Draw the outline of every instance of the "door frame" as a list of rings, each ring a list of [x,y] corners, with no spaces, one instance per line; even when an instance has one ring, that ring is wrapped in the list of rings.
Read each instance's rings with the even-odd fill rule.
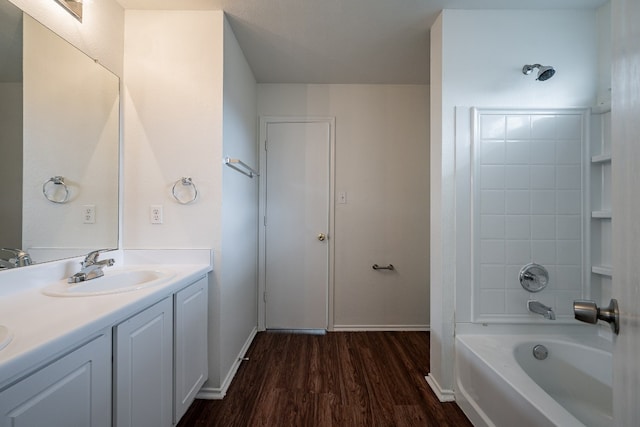
[[[266,181],[268,174],[265,151],[268,125],[278,123],[326,123],[330,126],[329,135],[329,172],[328,219],[329,228],[328,233],[328,271],[327,308],[327,330],[332,331],[334,327],[334,257],[335,241],[334,237],[335,223],[335,117],[323,116],[260,116],[259,123],[259,162],[260,166],[259,189],[258,244],[258,287],[257,291],[258,311],[258,331],[266,331],[266,304],[265,300],[266,282],[265,258],[266,254],[266,230],[264,221],[266,209]]]

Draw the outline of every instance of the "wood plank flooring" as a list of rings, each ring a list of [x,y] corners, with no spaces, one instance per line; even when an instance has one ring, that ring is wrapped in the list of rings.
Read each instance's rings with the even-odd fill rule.
[[[196,400],[177,427],[218,426],[319,426],[395,426],[472,426],[456,404],[439,402],[424,379],[429,367],[429,335],[425,332],[332,332],[322,335],[269,332],[261,332],[255,338],[247,354],[249,360],[242,363],[224,400]]]

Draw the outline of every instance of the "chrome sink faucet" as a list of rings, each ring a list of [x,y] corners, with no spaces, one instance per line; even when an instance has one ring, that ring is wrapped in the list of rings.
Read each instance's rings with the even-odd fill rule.
[[[4,268],[4,269],[21,267],[31,265],[32,261],[30,256],[27,252],[20,249],[0,248],[0,268]]]
[[[90,252],[81,263],[82,268],[79,272],[68,278],[68,283],[77,283],[97,278],[104,275],[103,268],[106,266],[113,266],[115,262],[113,258],[98,261],[99,254],[109,249],[103,249]]]
[[[542,315],[545,318],[551,320],[556,320],[555,314],[552,308],[545,305],[535,300],[529,300],[527,303],[527,307],[530,312]]]

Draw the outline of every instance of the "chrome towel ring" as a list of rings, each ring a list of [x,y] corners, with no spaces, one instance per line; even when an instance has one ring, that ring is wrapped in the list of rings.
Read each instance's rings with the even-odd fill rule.
[[[181,179],[177,180],[174,184],[172,188],[172,194],[178,203],[183,204],[188,204],[192,203],[196,200],[198,196],[198,192],[197,188],[190,177],[182,177]],[[184,188],[177,187],[179,183],[183,187],[188,187],[188,191]]]
[[[42,190],[44,196],[48,200],[54,203],[62,204],[67,203],[70,194],[68,186],[65,184],[63,176],[54,176],[49,179],[43,183]],[[64,196],[60,197],[58,196],[60,192],[57,190],[61,187],[56,187],[57,186],[61,186],[64,192]],[[51,187],[52,184],[54,187]]]

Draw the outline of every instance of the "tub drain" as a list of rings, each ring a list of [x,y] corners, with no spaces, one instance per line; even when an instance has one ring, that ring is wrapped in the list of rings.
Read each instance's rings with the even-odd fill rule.
[[[533,355],[536,359],[541,360],[545,360],[548,356],[548,350],[544,345],[538,344],[533,347]]]

